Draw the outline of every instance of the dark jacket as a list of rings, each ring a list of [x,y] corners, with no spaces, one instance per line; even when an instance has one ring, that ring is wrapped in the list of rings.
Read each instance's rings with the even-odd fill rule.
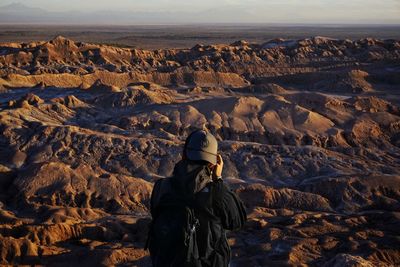
[[[178,197],[185,199],[192,199],[196,216],[200,222],[198,229],[196,231],[198,248],[200,261],[196,266],[209,267],[221,267],[228,266],[231,255],[230,248],[227,241],[226,234],[226,230],[233,230],[240,229],[244,224],[246,220],[246,215],[244,206],[242,202],[235,193],[231,191],[228,187],[222,180],[214,181],[210,180],[210,174],[208,168],[204,164],[183,160],[178,163],[175,167],[173,176],[168,178]],[[153,190],[151,205],[151,210],[153,217],[160,197],[155,195]],[[155,187],[160,187],[161,182],[157,182]]]

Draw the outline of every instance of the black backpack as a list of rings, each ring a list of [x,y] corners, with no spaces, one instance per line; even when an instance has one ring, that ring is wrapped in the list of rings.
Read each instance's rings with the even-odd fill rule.
[[[146,247],[149,249],[152,261],[154,267],[177,266],[181,267],[186,266],[200,266],[196,235],[196,230],[199,225],[199,221],[195,215],[194,198],[185,198],[176,191],[171,178],[165,178],[157,181],[154,186],[151,202],[152,210],[151,210],[153,219],[150,225]]]

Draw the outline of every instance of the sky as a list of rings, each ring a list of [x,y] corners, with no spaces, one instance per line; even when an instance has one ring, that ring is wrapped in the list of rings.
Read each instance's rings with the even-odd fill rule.
[[[206,14],[207,17],[216,22],[226,22],[283,23],[328,23],[372,24],[400,24],[400,0],[241,0],[128,0],[0,0],[0,6],[18,2],[31,7],[37,7],[51,11],[110,12],[171,12],[188,16],[188,14]]]

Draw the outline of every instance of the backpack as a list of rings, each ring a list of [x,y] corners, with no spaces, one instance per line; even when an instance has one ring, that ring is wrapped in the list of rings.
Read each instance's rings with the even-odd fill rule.
[[[200,266],[196,235],[196,230],[199,225],[199,221],[195,215],[193,199],[188,198],[184,198],[176,192],[171,178],[165,178],[157,181],[154,186],[151,202],[153,219],[150,225],[146,247],[149,249],[152,261],[154,267],[163,266]]]

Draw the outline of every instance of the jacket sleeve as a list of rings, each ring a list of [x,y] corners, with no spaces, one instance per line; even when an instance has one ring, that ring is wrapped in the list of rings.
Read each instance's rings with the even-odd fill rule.
[[[245,208],[243,203],[235,193],[229,189],[227,185],[221,181],[217,181],[219,182],[215,182],[216,195],[215,202],[215,212],[217,216],[221,219],[221,223],[224,229],[229,230],[236,230],[242,228],[247,219]]]
[[[154,218],[155,214],[155,210],[157,205],[159,201],[159,194],[161,183],[161,179],[155,182],[153,188],[151,195],[150,202],[150,212],[153,218]]]
[[[167,193],[171,191],[171,182],[170,178],[163,178],[158,180],[154,183],[154,184],[150,200],[150,211],[153,217],[154,218],[156,211],[158,207],[161,203],[161,198]]]

